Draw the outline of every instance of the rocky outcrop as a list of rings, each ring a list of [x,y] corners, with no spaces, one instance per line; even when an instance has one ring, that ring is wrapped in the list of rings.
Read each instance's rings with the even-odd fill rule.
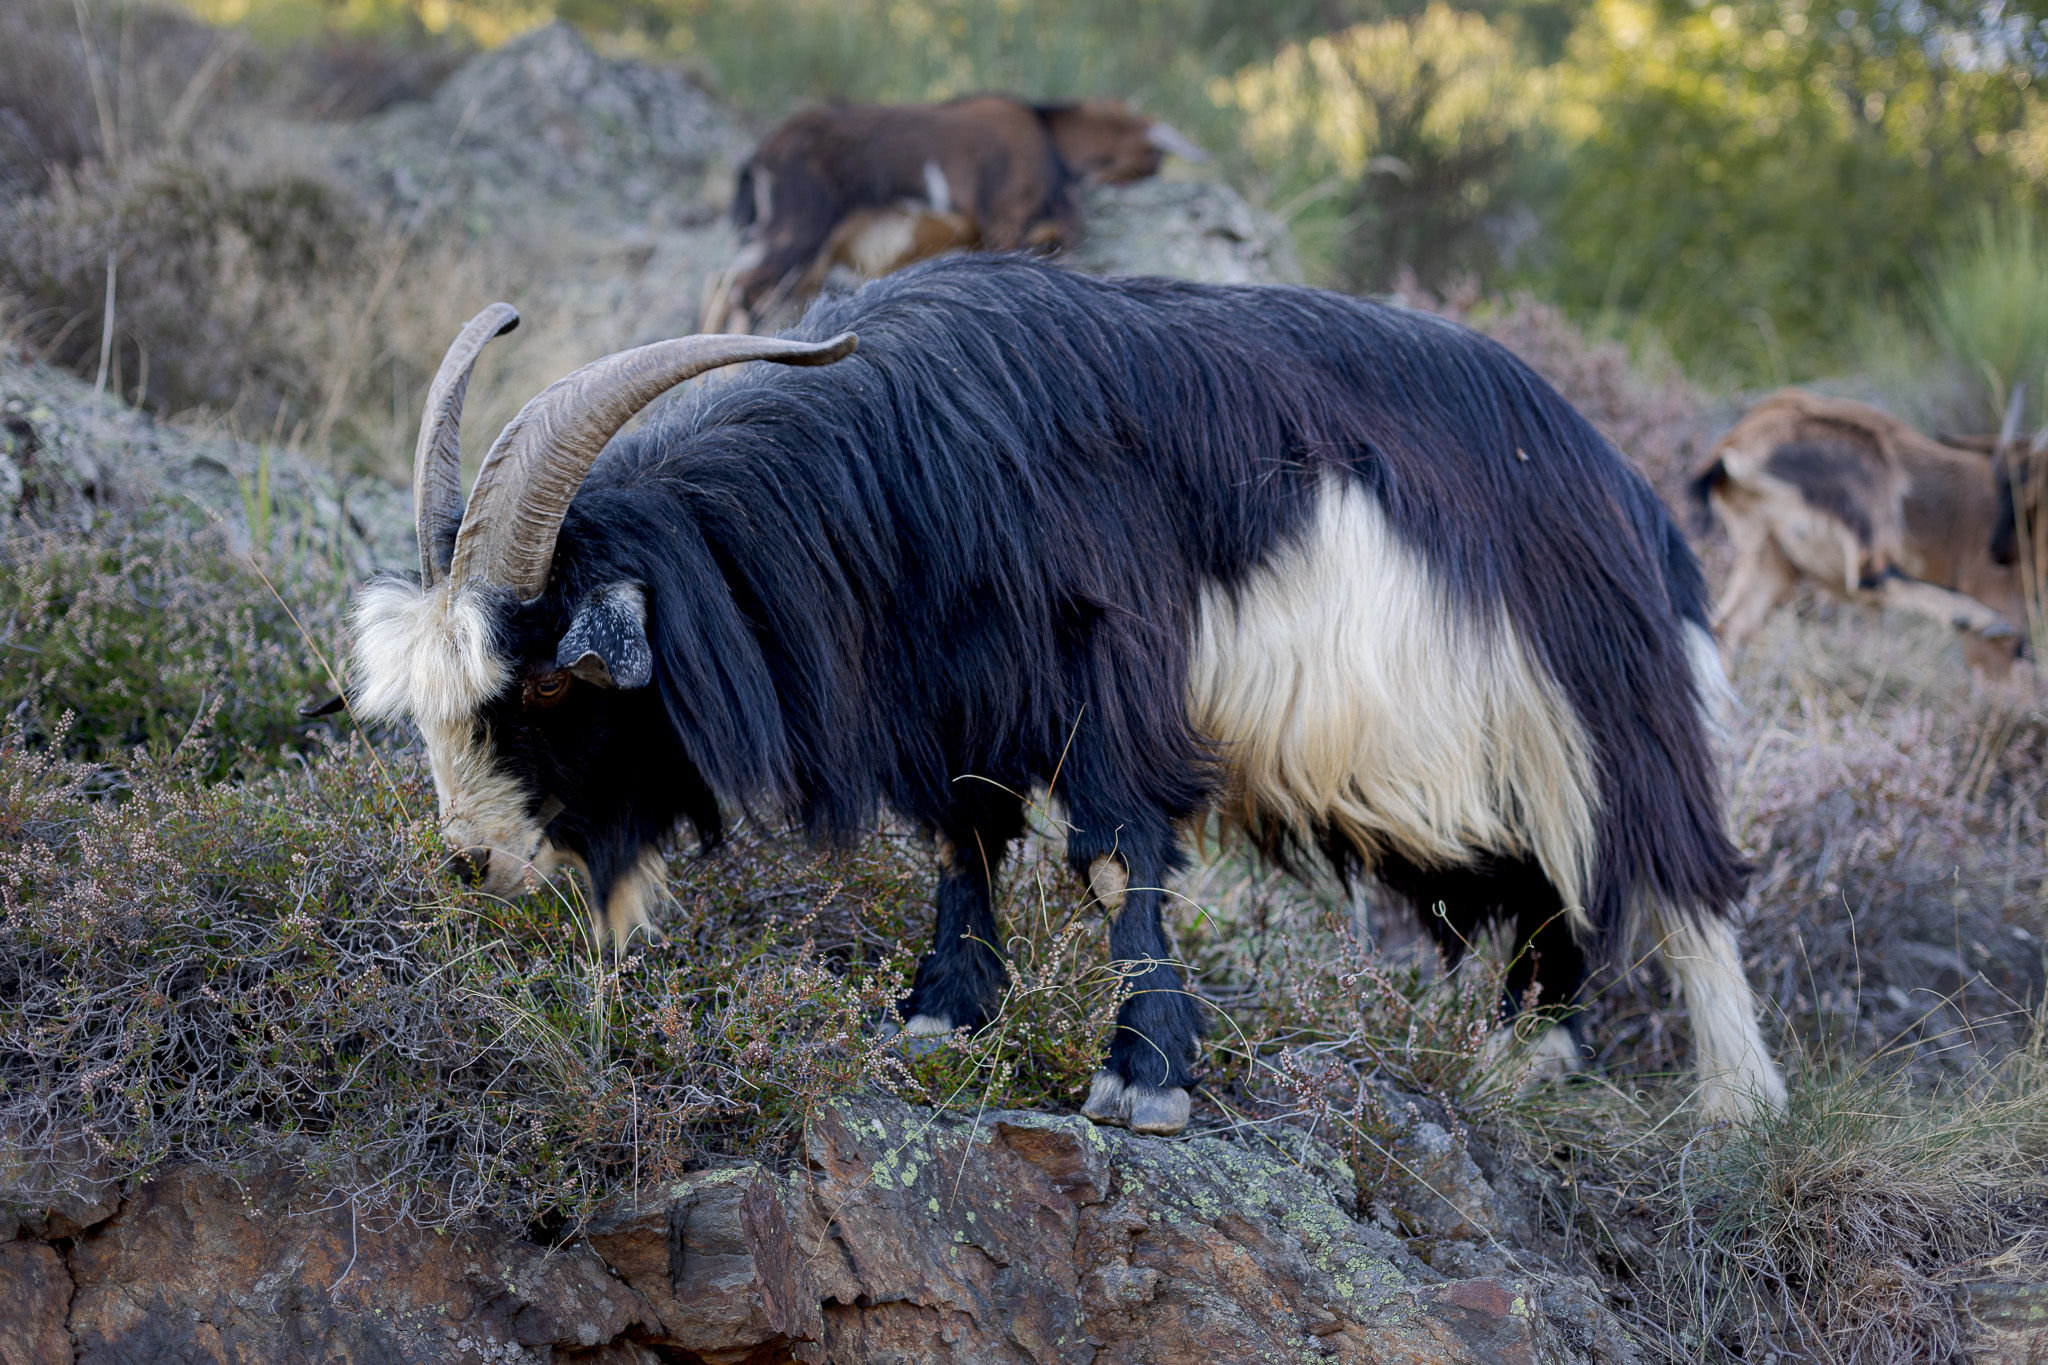
[[[397,106],[350,126],[335,139],[335,161],[347,176],[377,197],[409,210],[424,204],[455,211],[472,230],[525,219],[537,208],[571,208],[583,224],[637,223],[652,227],[692,226],[707,221],[730,193],[731,170],[747,153],[749,142],[736,117],[673,67],[602,58],[569,26],[556,22],[467,61],[428,101]]]
[[[1350,1174],[1326,1151],[1298,1136],[1271,1146],[1209,1138],[1162,1142],[1045,1114],[934,1115],[884,1099],[830,1105],[808,1126],[800,1165],[782,1174],[758,1166],[698,1173],[595,1220],[577,1240],[553,1249],[485,1230],[445,1233],[387,1224],[276,1173],[245,1176],[194,1167],[174,1169],[82,1214],[98,1222],[0,1222],[0,1329],[0,1365],[76,1360],[85,1365],[141,1360],[400,1362],[570,1361],[637,1362],[1056,1365],[1326,1360],[1389,1365],[1634,1361],[1634,1350],[1611,1315],[1579,1285],[1511,1273],[1451,1281],[1411,1257],[1400,1239],[1349,1210]]]
[[[308,542],[341,554],[354,576],[407,566],[414,558],[410,494],[375,476],[338,476],[292,448],[263,448],[216,431],[161,420],[107,398],[95,403],[91,385],[53,367],[22,365],[0,348],[0,523],[15,512],[32,508],[42,520],[90,524],[98,508],[154,505],[196,521],[218,525],[236,551],[246,550],[256,530],[271,538],[277,551]]]
[[[1156,178],[1127,185],[1092,187],[1084,196],[1084,234],[1071,261],[1076,267],[1097,274],[1157,274],[1212,283],[1299,283],[1302,277],[1284,221],[1254,207],[1233,189],[1221,182]]]
[[[1972,1365],[2038,1365],[2048,1358],[2048,1284],[1981,1281],[1961,1286],[1956,1295],[1972,1329],[1966,1348]]]

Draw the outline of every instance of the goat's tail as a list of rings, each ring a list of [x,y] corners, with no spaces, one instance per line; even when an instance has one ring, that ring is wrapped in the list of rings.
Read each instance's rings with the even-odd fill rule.
[[[1687,485],[1688,501],[1692,515],[1690,519],[1693,530],[1699,535],[1705,536],[1712,528],[1711,494],[1728,480],[1728,473],[1722,460],[1716,458],[1692,478]]]

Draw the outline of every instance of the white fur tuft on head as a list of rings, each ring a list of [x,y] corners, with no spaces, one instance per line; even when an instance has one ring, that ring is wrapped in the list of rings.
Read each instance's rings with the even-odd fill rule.
[[[486,602],[479,592],[462,590],[445,580],[430,591],[398,578],[378,578],[360,592],[352,618],[354,657],[351,669],[353,709],[362,716],[387,719],[408,715],[427,730],[470,723],[486,701],[506,685],[511,672],[497,650]]]

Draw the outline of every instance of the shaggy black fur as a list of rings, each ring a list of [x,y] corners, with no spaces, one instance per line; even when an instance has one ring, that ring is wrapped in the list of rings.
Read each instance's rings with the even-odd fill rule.
[[[568,807],[550,832],[587,856],[601,889],[679,818],[715,839],[720,802],[786,808],[821,838],[862,830],[885,804],[943,834],[960,854],[938,890],[938,930],[904,1011],[976,1023],[1005,980],[989,898],[1005,848],[1022,827],[1021,795],[1054,780],[1074,827],[1068,854],[1077,870],[1114,849],[1128,863],[1132,890],[1111,934],[1118,960],[1153,964],[1121,1016],[1109,1064],[1127,1079],[1185,1086],[1201,1020],[1167,959],[1158,889],[1184,860],[1174,826],[1211,798],[1218,765],[1189,722],[1184,697],[1192,614],[1203,583],[1237,584],[1308,524],[1326,470],[1363,485],[1459,610],[1482,629],[1511,619],[1575,707],[1598,761],[1599,841],[1587,908],[1605,953],[1617,944],[1633,892],[1713,915],[1740,896],[1747,872],[1726,838],[1679,623],[1706,621],[1699,568],[1646,483],[1536,374],[1496,344],[1436,318],[1306,289],[1210,287],[1150,279],[1096,280],[1016,258],[935,261],[814,308],[795,334],[860,333],[859,352],[833,367],[796,371],[766,366],[685,395],[606,452],[568,512],[548,593],[505,617],[504,647],[535,670],[549,667],[578,602],[623,579],[647,586],[655,685],[624,693],[581,684],[545,713],[501,701],[491,730],[541,801],[553,794]],[[1498,913],[1553,924],[1557,891],[1499,849],[1460,869],[1393,865],[1386,874],[1418,900],[1456,900],[1460,920]],[[1546,934],[1541,958],[1547,994],[1568,953]]]

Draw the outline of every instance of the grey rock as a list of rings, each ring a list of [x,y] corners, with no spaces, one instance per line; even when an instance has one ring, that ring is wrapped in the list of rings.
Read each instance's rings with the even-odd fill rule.
[[[1443,1239],[1489,1241],[1498,1239],[1510,1229],[1507,1213],[1491,1185],[1485,1180],[1464,1143],[1436,1123],[1423,1120],[1412,1125],[1396,1143],[1390,1179],[1380,1198],[1393,1206],[1397,1221]]]
[[[1351,1361],[1366,1365],[1635,1365],[1634,1346],[1584,1284],[1511,1272],[1449,1282],[1408,1272],[1348,1210],[1353,1175],[1338,1157],[1296,1132],[1283,1140],[1151,1139],[1042,1113],[937,1114],[866,1096],[831,1102],[809,1120],[799,1166],[783,1173],[756,1166],[704,1172],[642,1191],[563,1246],[543,1248],[491,1227],[434,1232],[333,1203],[286,1173],[172,1167],[128,1192],[111,1217],[77,1229],[56,1249],[34,1235],[0,1244],[0,1288],[35,1310],[0,1352],[92,1363],[140,1359],[374,1362],[568,1360],[632,1365],[670,1356],[724,1365],[775,1360],[861,1365],[906,1361],[957,1363]]]
[[[601,58],[572,28],[557,22],[469,60],[427,102],[397,106],[348,128],[334,140],[335,163],[349,179],[406,209],[425,205],[456,209],[465,225],[484,232],[549,207],[572,209],[585,222],[693,226],[706,220],[710,202],[727,198],[731,168],[746,155],[746,138],[733,116],[674,68]]]
[[[1211,283],[1295,283],[1302,278],[1284,222],[1253,207],[1231,187],[1217,182],[1155,178],[1121,186],[1095,186],[1084,192],[1084,235],[1073,255],[1073,264],[1092,273],[1164,275]]]
[[[22,474],[22,492],[9,511],[88,525],[103,508],[155,506],[221,529],[233,547],[246,551],[260,531],[272,555],[312,556],[357,578],[385,569],[401,569],[416,559],[409,494],[378,478],[337,474],[295,450],[259,447],[204,427],[156,421],[146,413],[106,400],[95,403],[90,385],[51,367],[27,366],[0,351],[0,426],[11,446],[0,464]]]
[[[1992,1281],[1980,1281],[1961,1286],[1957,1292],[1960,1307],[1965,1309],[1973,1331],[1966,1343],[1967,1359],[1974,1365],[2037,1365],[2048,1358],[2048,1284]]]

